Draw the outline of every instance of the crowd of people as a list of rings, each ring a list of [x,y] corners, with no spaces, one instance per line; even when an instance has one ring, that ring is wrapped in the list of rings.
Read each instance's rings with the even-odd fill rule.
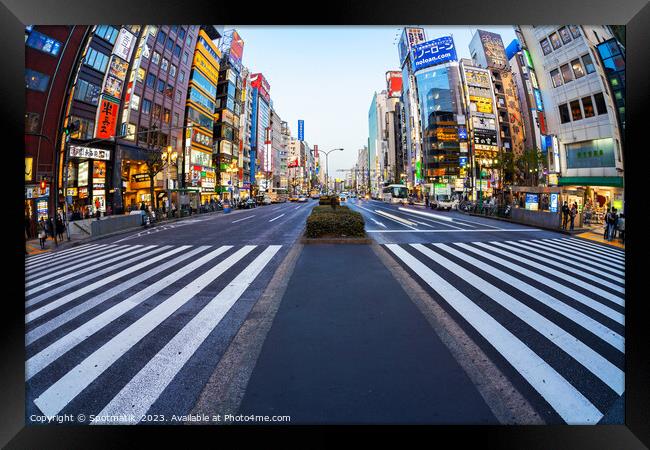
[[[625,238],[625,217],[623,213],[619,213],[615,207],[610,207],[605,215],[604,224],[604,231],[603,238],[608,241],[614,240],[617,236],[623,243]],[[570,230],[574,230],[574,225],[575,219],[578,214],[578,205],[574,202],[570,207],[565,200],[561,209],[562,219],[562,229],[566,230],[568,225]]]
[[[63,241],[66,230],[66,226],[61,213],[58,213],[54,221],[50,216],[46,221],[42,216],[35,226],[41,249],[45,249],[47,240],[49,238],[53,239],[55,242],[59,241]],[[26,237],[30,238],[27,230],[27,223],[26,225]]]

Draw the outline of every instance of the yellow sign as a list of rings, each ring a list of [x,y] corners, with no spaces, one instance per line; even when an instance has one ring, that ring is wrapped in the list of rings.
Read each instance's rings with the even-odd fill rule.
[[[73,188],[67,188],[67,192],[66,196],[70,196],[75,197],[77,196],[77,188],[75,187],[71,187]]]
[[[33,178],[33,158],[31,157],[25,157],[25,181],[31,181]]]
[[[476,104],[478,112],[489,114],[493,113],[492,103],[491,99],[483,97],[474,96],[470,96],[470,101]]]
[[[215,68],[215,63],[211,61],[207,58],[199,51],[195,52],[193,64],[195,67],[199,68],[202,73],[211,81],[216,85],[218,81],[219,76],[218,71],[218,64]]]

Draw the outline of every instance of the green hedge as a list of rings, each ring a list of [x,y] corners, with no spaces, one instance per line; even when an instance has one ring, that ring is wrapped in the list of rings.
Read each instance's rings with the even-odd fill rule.
[[[334,209],[329,206],[317,206],[313,208],[311,215],[307,218],[306,227],[306,234],[308,238],[327,237],[365,237],[364,224],[364,220],[361,214],[351,210],[344,206],[339,206]]]

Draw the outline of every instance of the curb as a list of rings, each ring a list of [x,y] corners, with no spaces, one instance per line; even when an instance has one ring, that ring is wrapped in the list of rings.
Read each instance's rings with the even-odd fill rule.
[[[532,225],[503,218],[499,217],[487,216],[479,214],[471,213],[466,213],[458,210],[456,210],[462,214],[471,216],[476,217],[480,217],[488,219],[502,221],[517,224],[529,226],[546,230],[552,231],[563,234],[569,235],[582,234],[590,230],[582,228],[578,229],[575,229],[572,231],[553,228],[549,227]]]
[[[324,244],[356,244],[367,245],[372,244],[372,239],[368,238],[313,238],[303,237],[300,239],[300,243],[305,245]]]

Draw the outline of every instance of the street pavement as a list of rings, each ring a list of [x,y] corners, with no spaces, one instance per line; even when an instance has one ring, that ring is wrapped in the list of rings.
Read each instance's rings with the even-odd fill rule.
[[[303,231],[305,220],[316,201],[305,204],[287,203],[224,214],[194,217],[149,229],[130,232],[64,250],[26,258],[26,416],[33,414],[123,414],[118,423],[137,423],[142,419],[168,418],[192,411],[208,380],[280,264]],[[368,235],[463,331],[546,423],[623,423],[625,250],[545,230],[453,212],[436,212],[422,207],[350,200],[346,205],[364,215]],[[303,248],[241,401],[242,414],[290,414],[296,423],[496,423],[495,406],[482,388],[483,381],[450,351],[413,303],[411,293],[367,245],[308,245]]]

